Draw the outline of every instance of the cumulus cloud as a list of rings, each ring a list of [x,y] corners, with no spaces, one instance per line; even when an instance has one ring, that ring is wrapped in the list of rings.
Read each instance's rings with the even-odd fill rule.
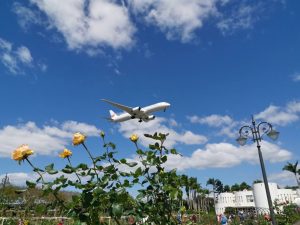
[[[26,185],[26,181],[28,181],[35,182],[39,177],[40,176],[36,173],[32,172],[27,173],[21,172],[16,172],[14,173],[0,174],[0,180],[2,180],[7,174],[7,176],[9,179],[10,184],[21,187],[25,187]],[[61,172],[57,172],[59,173],[53,175],[45,174],[44,173],[43,177],[46,182],[52,181],[58,177],[62,176],[62,175],[70,180],[75,181],[77,180],[77,178],[75,174],[66,174]],[[85,181],[88,179],[85,177],[80,180]]]
[[[275,182],[281,186],[296,186],[297,184],[296,178],[295,178],[294,174],[288,171],[280,171],[282,172],[270,174],[268,177],[268,180],[272,182]]]
[[[258,164],[259,162],[257,151],[257,148],[255,144],[239,147],[233,145],[229,143],[215,143],[213,144],[208,144],[202,149],[198,149],[193,152],[190,156],[182,156],[176,155],[170,156],[168,162],[167,160],[166,166],[171,169],[176,168],[179,170],[193,169],[216,168],[227,168],[236,166],[243,163],[249,163]],[[289,151],[271,143],[263,141],[262,146],[264,160],[267,160],[273,163],[285,161],[290,159],[292,155]]]
[[[196,36],[196,32],[202,28],[205,23],[216,24],[222,33],[232,33],[238,29],[247,29],[252,27],[255,22],[260,18],[257,15],[263,11],[259,4],[251,4],[245,1],[223,0],[126,0],[119,1],[113,0],[67,0],[63,1],[55,0],[50,1],[44,0],[30,0],[31,5],[25,6],[19,3],[14,3],[13,10],[17,15],[20,26],[26,29],[32,24],[42,25],[48,29],[55,29],[63,36],[70,50],[83,51],[91,55],[103,54],[104,47],[110,47],[114,49],[127,49],[134,45],[137,28],[136,24],[141,23],[156,27],[163,32],[168,40],[179,40],[184,43],[192,41]]]
[[[42,63],[37,63],[35,66],[34,60],[29,49],[25,46],[20,46],[15,49],[13,47],[13,43],[10,42],[4,39],[0,38],[0,60],[3,65],[13,74],[23,74],[25,68],[30,68],[28,67],[34,68],[38,68],[44,71],[44,69],[43,69],[46,65]]]
[[[44,0],[31,0],[31,3],[37,6],[40,10],[46,14],[49,20],[50,27],[57,29],[64,37],[70,49],[79,50],[85,49],[87,51],[99,47],[104,47],[108,46],[115,49],[122,48],[129,48],[133,43],[133,35],[135,31],[135,27],[130,20],[129,14],[127,8],[122,6],[111,0],[92,0],[88,1],[84,0],[64,0],[66,1],[54,0],[50,1]]]
[[[220,127],[224,125],[229,125],[233,123],[233,121],[231,117],[227,115],[223,116],[214,114],[209,116],[203,117],[199,117],[195,115],[193,116],[188,116],[189,121],[192,123],[196,123],[203,124],[213,127]]]
[[[187,116],[187,119],[192,123],[207,125],[207,126],[219,129],[219,131],[215,133],[219,136],[226,136],[230,138],[234,138],[237,136],[238,132],[238,128],[237,128],[241,123],[242,122],[234,121],[230,116],[226,115],[223,115],[213,114],[211,115],[202,117],[195,115],[191,116]]]
[[[288,103],[285,107],[282,107],[271,105],[265,109],[265,110],[255,115],[255,118],[264,120],[269,122],[275,125],[278,125],[283,126],[299,120],[300,108],[300,102],[298,101],[293,101]]]
[[[277,126],[285,126],[294,122],[299,121],[300,117],[300,102],[295,100],[295,101],[288,102],[285,106],[279,106],[271,105],[262,111],[253,116],[258,121],[260,120],[265,121]],[[239,121],[235,120],[227,115],[223,115],[214,114],[202,117],[195,115],[186,117],[192,123],[202,124],[211,127],[218,129],[215,133],[219,136],[225,136],[231,138],[237,138],[238,134],[238,130],[245,125],[251,125],[251,121],[242,121],[244,120]]]
[[[165,133],[170,133],[165,144],[168,147],[172,147],[177,144],[181,143],[182,144],[202,144],[207,142],[207,138],[202,135],[196,134],[190,131],[176,131],[170,128],[166,125],[171,122],[169,120],[163,118],[157,117],[156,119],[147,123],[139,123],[135,120],[131,120],[121,123],[118,129],[119,131],[124,137],[129,138],[133,133],[139,135],[141,143],[146,146],[153,142],[149,138],[145,138],[144,135],[145,133],[152,134],[156,132]],[[174,120],[172,120],[171,123],[174,123]]]
[[[86,124],[73,121],[67,121],[63,123],[53,126],[46,125],[39,127],[33,122],[28,122],[24,124],[20,124],[16,126],[9,125],[4,127],[0,130],[0,141],[1,145],[0,152],[0,156],[7,157],[11,155],[12,150],[13,150],[22,144],[28,144],[37,154],[44,155],[50,155],[58,151],[62,150],[65,146],[69,145],[72,136],[74,132],[81,132],[89,136],[97,136],[100,131],[93,125]]]
[[[216,4],[219,1],[215,0],[171,0],[173,1],[165,0],[131,0],[131,6],[135,14],[143,17],[146,22],[159,27],[161,31],[165,33],[168,39],[175,39],[179,38],[183,42],[189,41],[193,38],[195,30],[201,28],[205,20],[217,13]]]

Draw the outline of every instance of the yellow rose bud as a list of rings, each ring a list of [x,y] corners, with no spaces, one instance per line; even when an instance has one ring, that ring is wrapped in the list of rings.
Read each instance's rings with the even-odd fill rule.
[[[132,134],[130,137],[130,140],[135,143],[137,142],[139,138],[136,134]]]
[[[82,144],[85,140],[86,138],[87,137],[79,132],[78,132],[74,134],[73,137],[73,145],[77,145]]]
[[[17,160],[15,161],[20,161],[25,159],[29,156],[33,154],[34,152],[33,150],[29,149],[29,146],[24,144],[23,144],[13,151],[12,155],[12,159]]]
[[[59,157],[64,158],[70,157],[72,155],[72,151],[69,150],[65,148],[66,149],[62,150],[64,151],[59,154]]]

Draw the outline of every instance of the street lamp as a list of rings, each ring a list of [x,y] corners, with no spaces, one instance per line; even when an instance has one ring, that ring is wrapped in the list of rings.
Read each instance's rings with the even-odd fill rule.
[[[248,138],[252,138],[253,142],[256,142],[258,151],[261,168],[267,197],[270,214],[272,222],[273,225],[276,225],[276,223],[274,211],[271,197],[267,178],[263,159],[260,143],[262,139],[262,136],[266,134],[267,136],[273,140],[275,140],[278,138],[279,134],[280,133],[275,130],[274,130],[271,124],[267,122],[260,122],[257,126],[255,121],[253,115],[252,118],[252,126],[247,125],[240,128],[239,133],[240,137],[235,140],[242,146],[246,144]]]

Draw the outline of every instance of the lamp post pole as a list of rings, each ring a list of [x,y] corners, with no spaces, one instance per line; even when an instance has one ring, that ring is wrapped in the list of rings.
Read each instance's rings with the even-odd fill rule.
[[[241,127],[240,131],[239,132],[240,136],[237,140],[240,145],[245,145],[248,137],[252,134],[252,140],[256,143],[262,172],[266,193],[269,209],[272,222],[272,225],[276,225],[275,213],[273,208],[271,196],[269,187],[265,168],[260,143],[262,139],[262,135],[267,134],[271,139],[276,140],[279,134],[279,132],[275,131],[270,123],[265,122],[261,122],[257,125],[252,115],[252,126],[248,126],[248,125]]]

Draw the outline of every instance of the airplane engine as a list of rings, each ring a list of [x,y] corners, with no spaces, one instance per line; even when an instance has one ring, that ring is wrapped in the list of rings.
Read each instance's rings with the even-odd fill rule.
[[[153,115],[149,115],[147,119],[150,120],[154,120],[155,118],[155,116]]]
[[[134,112],[139,112],[141,109],[141,107],[136,107],[131,110]]]

